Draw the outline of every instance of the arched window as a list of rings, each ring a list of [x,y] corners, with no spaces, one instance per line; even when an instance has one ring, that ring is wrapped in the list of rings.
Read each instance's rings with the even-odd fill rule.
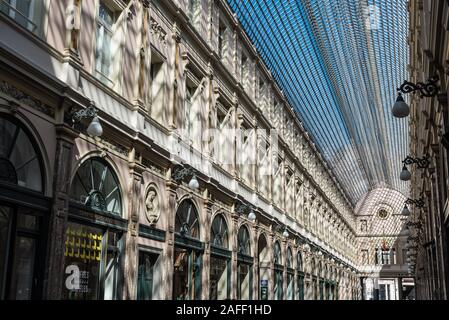
[[[238,233],[238,251],[240,254],[244,254],[250,256],[251,254],[251,245],[249,232],[246,226],[241,226]]]
[[[198,214],[197,210],[195,206],[191,200],[184,200],[180,205],[178,209],[176,214],[175,227],[175,231],[183,236],[186,236],[199,239],[200,235],[199,228]]]
[[[17,121],[0,115],[0,182],[12,183],[39,192],[43,192],[42,160],[41,160],[35,143],[26,129]]]
[[[299,251],[297,255],[297,268],[299,271],[303,271],[303,261],[301,252]]]
[[[280,242],[276,241],[274,247],[274,263],[277,264],[282,264],[281,248],[279,243]]]
[[[293,256],[290,246],[287,250],[287,267],[289,268],[293,268]]]
[[[122,214],[122,204],[121,193],[118,180],[114,171],[108,163],[101,158],[96,157],[86,160],[77,171],[73,180],[71,188],[71,199],[75,201],[83,204],[93,209],[109,212],[113,214],[120,215]]]
[[[212,223],[211,232],[211,240],[213,245],[225,248],[228,248],[228,231],[226,222],[223,216],[221,215],[217,215],[214,219]]]

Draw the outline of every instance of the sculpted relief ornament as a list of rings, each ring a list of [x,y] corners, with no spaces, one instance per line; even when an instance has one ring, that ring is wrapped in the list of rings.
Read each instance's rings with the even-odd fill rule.
[[[146,212],[146,216],[151,225],[155,225],[158,221],[160,216],[160,206],[159,197],[155,187],[154,186],[150,186],[147,191],[146,196],[145,204]]]

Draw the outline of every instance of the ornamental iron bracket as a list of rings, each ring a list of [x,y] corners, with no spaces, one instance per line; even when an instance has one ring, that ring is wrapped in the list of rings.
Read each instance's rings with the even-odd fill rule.
[[[429,167],[430,163],[429,159],[429,155],[428,154],[421,158],[414,158],[410,156],[408,156],[401,162],[405,165],[417,164],[417,167],[421,169],[424,169]]]
[[[412,199],[408,198],[405,202],[405,204],[414,205],[418,208],[423,208],[425,204],[424,200],[422,198],[418,199]]]
[[[178,165],[175,165],[172,171],[171,178],[178,184],[179,184],[187,177],[193,177],[195,174],[195,170],[191,167],[185,167],[182,165]]]
[[[416,84],[406,80],[404,82],[398,89],[397,87],[397,91],[403,93],[409,93],[419,91],[421,99],[423,97],[433,97],[437,95],[439,93],[440,89],[437,84],[439,80],[438,74],[428,79],[426,83],[421,82],[417,82]]]

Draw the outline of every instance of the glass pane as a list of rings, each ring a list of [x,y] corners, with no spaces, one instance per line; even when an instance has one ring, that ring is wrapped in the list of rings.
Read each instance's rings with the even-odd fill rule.
[[[122,206],[120,190],[118,180],[111,167],[100,158],[91,158],[83,163],[76,173],[71,186],[71,199],[81,203],[93,209],[101,210],[119,215],[121,215]]]
[[[40,162],[34,146],[26,132],[24,131],[13,122],[4,118],[0,118],[0,171],[0,177],[4,181],[12,183],[16,183],[21,186],[37,191],[42,191],[42,178]]]
[[[183,201],[179,207],[176,214],[175,231],[179,233],[184,236],[188,236],[194,238],[199,238],[199,229],[198,214],[196,209],[194,205],[191,201]]]
[[[219,215],[214,218],[214,220],[212,224],[211,235],[212,243],[217,246],[223,247],[224,248],[228,248],[228,241],[227,226],[224,218],[220,215]]]
[[[185,300],[190,299],[189,294],[189,253],[186,249],[182,249],[176,248],[175,250],[174,263],[174,276],[173,280],[174,284],[173,295],[174,300]]]
[[[103,231],[98,228],[85,226],[69,222],[66,231],[65,254],[65,269],[62,299],[69,300],[95,300],[99,298],[100,290],[99,284],[100,282],[100,263],[102,255],[103,243]]]
[[[238,292],[238,299],[243,300],[249,300],[250,298],[250,288],[251,284],[250,279],[250,265],[244,264],[239,264],[238,269],[238,279],[239,283]]]
[[[0,206],[0,298],[3,299],[3,296],[2,296],[6,278],[6,269],[8,249],[8,243],[9,229],[11,214],[12,209],[8,207],[4,206]]]
[[[104,293],[103,300],[114,300],[119,299],[120,296],[118,291],[119,289],[119,263],[121,240],[121,234],[116,232],[108,231],[103,238],[103,250],[107,250],[106,253],[106,259],[104,262]],[[104,238],[107,234],[107,244]]]
[[[32,9],[31,5],[32,1],[30,0],[16,0],[16,7],[17,11],[15,15],[15,20],[21,25],[27,28],[28,28],[28,22],[33,20],[32,13]]]
[[[228,298],[228,260],[221,258],[211,257],[210,264],[210,300],[223,300]]]
[[[40,227],[40,219],[37,215],[32,215],[33,211],[28,209],[23,209],[21,208],[17,217],[17,227],[19,228],[31,230],[38,231]]]
[[[16,240],[14,255],[14,262],[12,270],[11,283],[9,298],[13,300],[27,300],[31,299],[32,295],[33,280],[34,276],[33,274],[34,268],[36,249],[36,241],[35,239],[19,236]]]
[[[137,297],[138,300],[152,300],[154,287],[153,288],[154,280],[153,273],[156,262],[160,256],[156,254],[143,252],[141,251],[139,254],[138,280]]]

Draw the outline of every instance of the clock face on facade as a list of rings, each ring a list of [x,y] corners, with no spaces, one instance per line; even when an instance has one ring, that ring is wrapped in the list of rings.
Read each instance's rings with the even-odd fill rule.
[[[388,212],[384,209],[380,209],[378,212],[378,217],[381,219],[386,219],[388,215]]]

